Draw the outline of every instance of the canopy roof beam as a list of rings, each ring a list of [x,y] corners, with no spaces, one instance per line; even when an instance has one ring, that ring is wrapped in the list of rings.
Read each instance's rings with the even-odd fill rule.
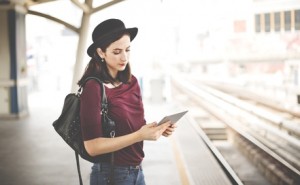
[[[116,4],[121,2],[125,0],[113,0],[97,7],[92,9],[92,13],[95,13],[99,11],[109,7]]]
[[[48,19],[63,25],[75,32],[78,33],[79,33],[79,29],[72,25],[62,20],[55,17],[51,16],[50,15],[35,11],[31,10],[28,10],[28,14],[34,15],[46,18],[47,19]]]

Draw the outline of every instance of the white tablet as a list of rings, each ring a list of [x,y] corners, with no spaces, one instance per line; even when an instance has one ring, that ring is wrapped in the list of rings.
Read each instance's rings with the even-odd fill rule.
[[[181,112],[174,114],[166,116],[157,124],[159,125],[167,121],[171,121],[172,124],[176,123],[180,118],[188,112],[189,111],[185,111]]]

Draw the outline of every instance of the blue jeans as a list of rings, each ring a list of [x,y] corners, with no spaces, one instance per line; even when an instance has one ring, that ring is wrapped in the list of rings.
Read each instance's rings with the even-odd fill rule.
[[[141,166],[116,166],[115,164],[114,169],[114,177],[115,185],[145,185],[144,176],[143,171]],[[90,175],[90,185],[107,185],[108,181],[108,178],[110,174],[110,164],[108,163],[95,163],[92,167],[92,171]]]

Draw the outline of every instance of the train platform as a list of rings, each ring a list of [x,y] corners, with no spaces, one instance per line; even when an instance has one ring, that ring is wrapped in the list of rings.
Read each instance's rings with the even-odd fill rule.
[[[52,127],[52,123],[60,113],[64,96],[59,95],[55,96],[52,94],[51,96],[40,93],[35,93],[30,95],[30,116],[19,120],[1,120],[0,129],[0,156],[1,160],[0,165],[0,177],[1,185],[17,185],[21,184],[26,185],[70,185],[79,184],[74,153],[57,134]],[[145,158],[143,162],[143,168],[147,185],[185,185],[204,184],[208,185],[221,184],[230,184],[228,179],[204,144],[194,132],[187,119],[183,118],[174,135],[168,138],[162,137],[157,141],[145,141]],[[159,121],[163,115],[172,113],[181,109],[170,103],[152,103],[146,100],[145,105],[145,115],[148,122]],[[81,159],[80,161],[83,180],[85,184],[89,184],[89,178],[91,163]]]

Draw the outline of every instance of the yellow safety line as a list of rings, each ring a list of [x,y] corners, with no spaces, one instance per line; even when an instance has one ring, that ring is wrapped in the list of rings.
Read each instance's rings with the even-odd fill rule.
[[[173,138],[175,136],[172,136],[171,138],[170,136],[171,145],[172,143],[173,152],[175,157],[176,165],[178,169],[180,177],[180,178],[182,185],[190,185],[189,179],[187,174],[186,171],[186,166],[184,164],[183,158],[177,144],[176,143],[175,139]]]

